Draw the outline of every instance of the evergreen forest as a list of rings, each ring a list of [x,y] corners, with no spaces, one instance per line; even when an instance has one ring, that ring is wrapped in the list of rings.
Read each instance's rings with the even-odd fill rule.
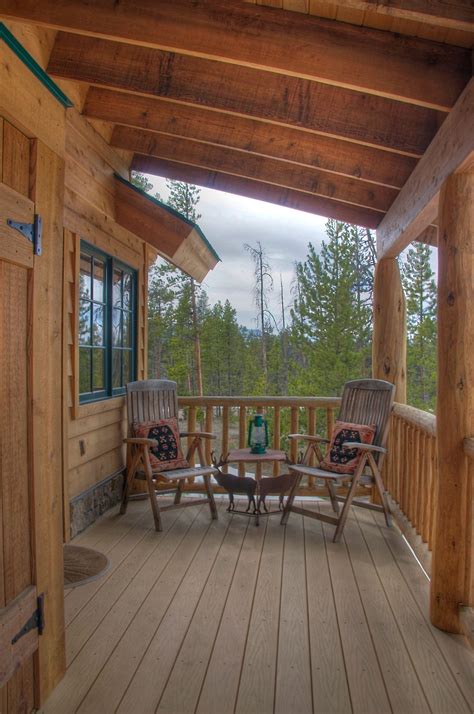
[[[375,234],[369,230],[333,220],[327,220],[325,238],[319,251],[309,242],[305,261],[295,263],[291,301],[284,297],[279,276],[272,273],[271,246],[263,246],[257,240],[242,247],[249,255],[249,269],[254,271],[254,297],[256,328],[252,329],[239,325],[236,311],[228,300],[210,304],[204,289],[179,270],[160,259],[151,267],[149,278],[149,377],[175,379],[180,395],[267,395],[326,396],[339,395],[346,380],[371,376],[372,300],[375,263]],[[436,285],[431,263],[431,247],[416,242],[399,259],[407,306],[408,343],[407,347],[408,401],[412,406],[434,412],[436,393]],[[199,187],[169,180],[169,204],[191,220],[198,222]],[[152,186],[145,177],[136,174],[135,181],[144,190],[151,190]],[[270,294],[279,310],[270,311]]]

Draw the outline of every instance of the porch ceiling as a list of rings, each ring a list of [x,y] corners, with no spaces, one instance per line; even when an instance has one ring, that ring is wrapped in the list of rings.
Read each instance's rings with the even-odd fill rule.
[[[377,228],[471,77],[471,46],[474,35],[474,10],[471,3],[453,1],[449,4],[419,0],[415,5],[398,0],[386,8],[368,0],[353,0],[343,4],[278,0],[281,9],[232,0],[169,0],[114,3],[104,0],[85,7],[80,0],[2,1],[0,12],[3,16],[59,29],[47,69],[56,78],[77,81],[88,87],[83,114],[115,125],[111,144],[134,153],[133,168]]]

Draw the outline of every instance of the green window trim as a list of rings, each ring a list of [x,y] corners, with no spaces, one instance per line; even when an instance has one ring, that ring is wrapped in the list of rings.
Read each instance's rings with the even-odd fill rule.
[[[135,380],[137,368],[137,271],[129,266],[82,240],[79,276],[79,330],[77,335],[79,356],[79,403],[85,403],[107,399],[125,394],[125,383]]]

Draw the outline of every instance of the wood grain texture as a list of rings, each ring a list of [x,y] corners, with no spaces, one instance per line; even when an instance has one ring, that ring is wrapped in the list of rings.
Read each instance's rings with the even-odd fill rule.
[[[0,224],[0,259],[5,262],[12,263],[20,267],[33,268],[33,254],[32,243],[18,231],[7,224],[7,218],[22,223],[33,223],[35,210],[33,202],[5,184],[0,183],[0,213],[2,217]]]
[[[454,29],[472,32],[472,28],[474,21],[474,11],[472,4],[459,0],[452,0],[448,3],[441,0],[416,0],[415,2],[406,0],[397,0],[386,3],[375,0],[345,0],[345,5],[356,10],[374,12],[394,18],[407,19],[414,21],[444,28],[449,27]]]
[[[442,712],[462,712],[469,710],[469,706],[460,690],[454,684],[453,672],[446,660],[443,646],[439,647],[434,634],[436,628],[432,628],[422,617],[420,621],[420,608],[427,614],[427,604],[412,594],[399,569],[390,558],[389,548],[374,523],[373,516],[368,512],[358,508],[357,517],[385,592],[390,601],[393,612],[428,703],[432,710]],[[390,542],[396,542],[395,549],[404,555],[398,557],[415,562],[412,557],[408,555],[409,551],[401,536],[395,531],[382,528],[383,534]],[[428,582],[417,565],[418,572],[416,577],[423,577],[425,581],[423,593],[425,599],[428,591]],[[466,652],[467,667],[473,658]]]
[[[34,140],[32,155],[31,192],[36,210],[43,218],[43,248],[41,256],[35,256],[32,290],[30,372],[31,398],[34,405],[31,418],[32,452],[32,475],[34,486],[34,511],[33,516],[35,544],[34,572],[38,590],[49,592],[45,604],[46,627],[39,646],[39,674],[37,683],[37,701],[42,703],[65,673],[64,644],[63,565],[62,536],[63,531],[62,508],[62,381],[60,377],[62,364],[62,322],[63,224],[64,160],[39,140]]]
[[[463,439],[474,432],[474,392],[473,387],[474,371],[472,357],[474,346],[474,322],[471,308],[474,279],[474,253],[472,247],[472,229],[474,217],[474,171],[453,175],[446,181],[441,192],[438,261],[438,382],[437,411],[438,478],[435,487],[435,524],[433,548],[432,591],[431,608],[433,624],[453,632],[459,632],[458,612],[460,603],[471,604],[472,534],[471,502],[472,498],[472,464],[464,454]]]
[[[53,100],[50,93],[26,67],[3,41],[0,45],[0,73],[2,88],[0,95],[0,113],[12,124],[26,136],[30,138],[38,137],[55,152],[59,155],[64,155],[65,139],[65,108],[58,102]]]
[[[215,171],[210,171],[166,160],[140,155],[135,155],[132,165],[133,169],[139,171],[199,185],[276,204],[319,215],[323,215],[370,228],[376,228],[379,224],[383,214],[378,211],[360,207],[332,199],[313,195],[252,180]]]
[[[423,698],[433,712],[471,712],[474,698],[472,653],[462,645],[462,637],[441,632],[429,623],[429,582],[398,531],[374,520],[372,513],[358,508],[357,521],[351,516],[346,530],[348,548],[325,542],[320,523],[304,518],[304,539],[299,528],[282,528],[276,519],[268,519],[265,536],[246,519],[220,512],[220,525],[229,527],[217,551],[205,510],[190,529],[192,509],[164,513],[166,533],[155,535],[148,502],[135,502],[120,520],[113,508],[78,538],[77,542],[103,551],[113,563],[102,584],[98,581],[72,591],[66,598],[71,650],[76,654],[68,673],[45,707],[45,714],[82,713],[134,708],[133,700],[121,698],[126,690],[139,690],[134,678],[142,662],[151,667],[152,657],[146,658],[148,642],[158,642],[165,632],[170,633],[170,654],[164,644],[155,651],[153,675],[140,681],[139,695],[146,704],[144,710],[172,714],[189,714],[196,711],[200,691],[211,668],[216,681],[203,712],[272,712],[276,669],[293,660],[274,645],[279,630],[289,630],[289,648],[301,628],[308,628],[310,656],[303,668],[310,670],[313,684],[312,706],[305,711],[321,714],[398,712],[412,714],[427,710]],[[292,611],[279,607],[282,586],[288,594],[295,592],[294,574],[303,585],[290,602],[303,604],[303,609]],[[370,670],[363,671],[370,647],[382,677]],[[370,707],[370,697],[388,696],[390,704]],[[162,691],[160,666],[170,674]],[[287,567],[283,568],[283,540],[287,548]],[[207,568],[208,579],[199,575],[200,567]],[[370,639],[357,638],[365,627]],[[346,609],[352,598],[361,605]],[[370,695],[364,691],[365,677],[369,682]],[[296,621],[296,631],[291,632],[291,622]],[[223,676],[229,667],[230,679]]]
[[[280,623],[278,645],[278,660],[275,687],[275,714],[284,714],[289,711],[301,714],[312,710],[312,675],[310,665],[310,656],[309,627],[307,614],[306,573],[305,568],[303,518],[295,515],[286,527],[281,597]]]
[[[153,541],[155,546],[146,561],[146,566],[139,571],[140,575],[121,595],[93,633],[72,663],[69,672],[77,674],[72,680],[63,680],[53,693],[44,708],[44,712],[76,711],[102,668],[107,664],[102,673],[105,678],[114,677],[115,695],[118,703],[130,679],[131,671],[128,658],[133,651],[143,654],[145,642],[149,642],[154,632],[153,622],[159,623],[196,550],[196,539],[200,540],[210,524],[207,513],[204,518],[199,518],[197,509],[182,509],[180,518],[169,528],[170,513],[163,514],[165,531],[159,535],[155,532]],[[134,618],[138,608],[141,612],[140,617]],[[150,547],[150,539],[147,539],[146,549]]]
[[[444,182],[452,172],[463,169],[464,162],[473,162],[474,150],[474,79],[471,79],[437,134],[377,230],[378,257],[393,257],[399,254],[411,241],[416,239],[438,216],[439,193]]]
[[[192,2],[187,0],[161,2],[159,8],[150,0],[141,4],[139,14],[131,1],[122,3],[119,11],[104,4],[96,5],[85,13],[80,2],[69,0],[43,2],[40,11],[33,1],[18,3],[13,0],[5,0],[2,7],[5,16],[81,33],[88,33],[132,44],[146,45],[271,71],[354,88],[373,93],[436,106],[451,107],[470,74],[469,52],[405,37],[402,45],[398,38],[374,30],[355,28],[347,24],[331,22],[275,9],[254,7],[235,1]]]
[[[374,328],[372,346],[372,373],[374,378],[387,380],[396,385],[395,400],[400,403],[406,403],[406,305],[397,261],[393,257],[377,261],[374,284]]]
[[[146,97],[91,86],[84,107],[84,114],[90,118],[95,117],[116,124],[144,129],[166,135],[191,139],[209,144],[237,149],[250,153],[291,162],[304,166],[315,167],[343,175],[401,189],[417,162],[414,158],[345,141],[293,127],[270,124],[264,121],[156,98]]]
[[[158,97],[296,127],[304,128],[357,142],[417,156],[423,153],[446,115],[435,110],[306,80],[208,60],[91,38],[59,33],[47,70],[55,76],[76,80],[103,87],[124,90],[147,96]]]
[[[27,136],[26,136],[7,121],[4,121],[3,128],[3,141],[2,164],[3,182],[18,193],[27,198],[29,197],[30,148],[30,142]]]
[[[336,177],[331,173],[315,168],[308,168],[270,158],[252,155],[225,147],[212,146],[199,142],[166,136],[131,128],[117,126],[114,131],[112,142],[114,146],[127,149],[131,151],[213,171],[218,171],[300,191],[313,195],[327,197],[386,212],[397,196],[397,190],[342,176]]]
[[[266,528],[265,524],[258,528],[250,527],[248,528],[222,618],[204,679],[196,712],[200,714],[229,714],[234,711],[234,704],[239,687],[241,665],[247,641],[248,630]],[[241,598],[244,590],[249,594],[246,598]]]

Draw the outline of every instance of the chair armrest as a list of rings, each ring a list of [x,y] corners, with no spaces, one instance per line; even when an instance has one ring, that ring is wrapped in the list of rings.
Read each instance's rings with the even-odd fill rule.
[[[183,437],[197,437],[211,439],[215,439],[217,438],[216,434],[208,432],[180,432],[180,436]]]
[[[127,444],[140,445],[145,445],[151,447],[156,447],[158,444],[157,440],[145,438],[131,437],[133,438],[127,438],[123,439],[123,443]]]
[[[346,449],[356,449],[360,450],[365,451],[377,452],[385,454],[387,453],[387,449],[376,445],[357,442],[345,442],[342,444],[342,448]]]
[[[288,439],[304,440],[307,441],[319,443],[330,443],[329,439],[315,435],[314,436],[302,434],[289,434]]]

